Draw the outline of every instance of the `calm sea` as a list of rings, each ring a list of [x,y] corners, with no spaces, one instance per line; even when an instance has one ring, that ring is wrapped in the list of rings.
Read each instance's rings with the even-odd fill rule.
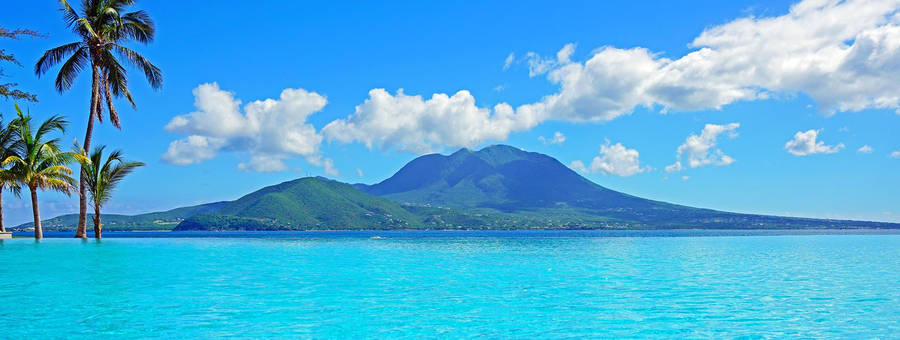
[[[207,338],[211,337],[390,338],[665,338],[800,337],[823,338],[895,338],[900,334],[900,234],[896,231],[818,231],[797,231],[422,232],[141,233],[108,233],[102,242],[74,240],[69,232],[37,243],[30,239],[3,240],[0,248],[0,338]]]

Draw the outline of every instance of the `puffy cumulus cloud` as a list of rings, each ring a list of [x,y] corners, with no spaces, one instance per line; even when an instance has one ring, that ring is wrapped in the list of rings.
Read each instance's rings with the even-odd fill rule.
[[[900,158],[900,150],[895,150],[897,151],[893,151],[890,155],[891,158]]]
[[[795,134],[794,137],[785,144],[784,148],[790,153],[797,156],[804,156],[812,154],[829,154],[836,153],[845,147],[843,143],[836,145],[825,145],[825,143],[821,141],[817,141],[818,135],[822,130],[812,130],[812,129],[805,132],[800,131]]]
[[[407,95],[400,89],[396,94],[392,94],[383,89],[374,89],[369,92],[369,98],[362,104],[357,106],[354,114],[344,119],[338,119],[326,125],[322,130],[323,135],[329,139],[344,142],[360,142],[371,148],[376,147],[386,149],[393,147],[417,153],[425,153],[442,149],[446,146],[457,147],[474,147],[487,140],[505,140],[511,132],[530,129],[541,121],[532,111],[515,112],[508,104],[502,103],[494,106],[493,110],[476,106],[474,97],[467,91],[460,91],[451,96],[439,93],[426,100],[420,96]]]
[[[712,61],[711,67],[693,65],[683,69],[695,75],[713,75],[727,83],[727,77],[738,77],[733,85],[744,90],[759,87],[773,91],[790,92],[799,91],[810,95],[825,113],[837,111],[857,111],[869,108],[898,108],[900,86],[894,81],[900,74],[900,16],[898,12],[899,0],[864,0],[838,1],[808,0],[792,6],[788,14],[771,18],[746,18],[706,30],[691,44],[702,49],[695,53],[706,54],[702,61]]]
[[[571,161],[570,168],[578,172],[583,173],[588,173],[589,171],[588,169],[583,162],[579,160]]]
[[[735,161],[733,158],[723,153],[721,149],[716,148],[718,137],[724,133],[730,138],[737,137],[736,129],[740,126],[737,122],[724,125],[706,124],[700,135],[692,134],[686,139],[684,143],[677,148],[676,162],[664,168],[668,172],[672,172],[684,170],[683,160],[686,159],[689,167],[694,168],[709,165],[714,165],[723,166],[731,164]]]
[[[652,104],[645,94],[645,83],[648,77],[652,77],[658,68],[657,62],[649,51],[640,48],[628,50],[604,48],[597,51],[590,59],[583,63],[565,63],[548,74],[548,80],[560,86],[560,92],[544,97],[540,102],[522,106],[541,113],[540,115],[549,119],[581,122],[586,121],[608,121],[632,111],[635,106]]]
[[[767,98],[774,92],[804,92],[814,99],[822,112],[855,111],[870,108],[899,108],[900,104],[900,84],[895,81],[900,75],[900,0],[868,1],[834,1],[808,0],[794,5],[786,15],[766,18],[744,18],[707,29],[690,44],[697,50],[675,60],[659,57],[643,48],[621,49],[610,47],[599,49],[587,62],[565,65],[549,73],[550,80],[561,84],[559,111],[569,109],[575,118],[606,119],[628,112],[636,105],[657,105],[682,110],[719,108],[734,101]],[[584,100],[610,104],[603,106],[577,105]]]
[[[180,140],[171,142],[166,153],[162,156],[164,161],[177,165],[188,165],[205,161],[214,158],[218,149],[225,145],[224,139],[193,135]]]
[[[858,149],[857,150],[858,153],[868,154],[874,152],[874,150],[871,146],[867,145],[864,145]]]
[[[614,175],[623,177],[627,177],[650,170],[649,167],[641,167],[639,157],[639,152],[634,149],[628,149],[620,143],[610,145],[608,140],[606,144],[601,146],[600,155],[595,157],[591,163],[590,168],[591,172],[599,172],[608,175]]]
[[[532,53],[527,56],[530,76],[547,73],[550,81],[559,85],[559,91],[534,104],[548,119],[578,121],[607,121],[631,112],[638,106],[662,106],[664,111],[669,109],[684,110],[718,109],[734,101],[764,99],[778,93],[806,93],[816,101],[823,113],[830,114],[836,111],[857,111],[870,108],[900,108],[900,83],[893,80],[900,77],[900,0],[858,1],[807,0],[793,6],[787,14],[775,17],[743,18],[705,30],[690,44],[695,50],[677,59],[666,58],[641,47],[626,49],[607,47],[596,49],[584,63],[569,61],[574,45],[570,44],[558,52],[556,59],[544,58]]]
[[[302,156],[313,165],[325,167],[326,172],[335,173],[331,160],[322,158],[319,149],[323,138],[307,120],[310,115],[321,110],[328,103],[324,96],[301,89],[284,89],[279,98],[253,101],[241,107],[241,101],[235,98],[233,93],[220,89],[217,83],[200,84],[193,92],[196,111],[174,117],[165,127],[166,131],[187,135],[187,137],[171,142],[162,159],[177,166],[197,163],[214,158],[220,151],[245,152],[249,154],[249,160],[239,163],[238,168],[242,170],[259,171],[281,171],[287,168],[283,160],[296,156]]]
[[[446,147],[474,146],[488,140],[503,141],[509,133],[526,130],[545,121],[606,122],[631,113],[638,107],[661,108],[662,112],[719,109],[731,103],[803,93],[814,99],[823,114],[878,108],[900,109],[900,63],[900,0],[806,0],[792,6],[786,14],[769,17],[745,17],[705,29],[688,44],[693,49],[683,56],[667,57],[643,47],[623,48],[608,46],[592,50],[585,60],[573,60],[576,44],[567,44],[553,56],[544,57],[534,52],[527,53],[518,61],[513,53],[505,59],[504,68],[521,61],[528,65],[529,77],[544,76],[559,89],[536,101],[516,107],[501,103],[491,108],[479,108],[469,91],[460,91],[455,94],[434,94],[431,99],[374,89],[350,117],[334,122],[325,130],[327,139],[421,152]],[[727,163],[730,158],[718,157],[714,163]],[[461,113],[458,118],[448,113]]]
[[[544,144],[560,144],[565,143],[566,139],[565,135],[558,131],[554,133],[552,137],[549,137],[539,136],[538,139],[540,141]]]

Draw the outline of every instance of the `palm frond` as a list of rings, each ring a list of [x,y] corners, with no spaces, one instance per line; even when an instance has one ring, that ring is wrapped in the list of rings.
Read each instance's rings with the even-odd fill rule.
[[[76,181],[73,177],[69,176],[62,175],[58,175],[58,177],[49,177],[41,178],[35,182],[36,187],[45,190],[51,190],[60,192],[65,194],[70,195],[75,186]]]
[[[16,165],[27,165],[26,161],[20,157],[18,156],[7,156],[2,162],[2,166],[7,166],[11,164]]]
[[[60,4],[62,5],[61,12],[62,10],[64,19],[67,25],[74,28],[77,24],[80,17],[80,15],[76,12],[72,6],[70,6],[67,0],[60,0]]]
[[[66,126],[68,125],[68,121],[64,118],[58,115],[54,115],[49,118],[40,125],[34,136],[34,140],[41,141],[43,138],[43,136],[53,131],[53,130],[57,130],[61,133],[65,133]],[[49,143],[45,145],[55,145],[55,143]]]
[[[126,47],[116,44],[114,48],[116,52],[127,60],[134,66],[143,71],[144,74],[153,89],[159,89],[162,85],[162,74],[159,68],[154,65],[138,53]]]
[[[89,62],[86,48],[80,48],[64,63],[57,75],[55,85],[58,92],[63,92],[71,88],[81,70],[83,70]]]
[[[149,14],[142,10],[126,13],[122,18],[121,35],[125,38],[132,39],[143,44],[148,44],[153,41],[155,34],[155,25]]]
[[[81,156],[76,156],[80,161],[82,168],[86,175],[86,180],[92,200],[96,207],[101,206],[109,200],[115,188],[127,175],[131,173],[137,168],[146,165],[141,162],[125,161],[120,150],[114,150],[108,156],[104,157],[105,146],[100,145],[95,148],[88,157],[83,152]]]
[[[125,69],[113,58],[109,63],[107,69],[107,76],[106,76],[111,93],[114,97],[124,96],[135,109],[136,107],[134,101],[128,89],[128,82]]]
[[[84,47],[84,42],[78,41],[59,46],[46,51],[45,52],[35,65],[34,73],[39,76],[39,77],[68,56],[75,53]]]

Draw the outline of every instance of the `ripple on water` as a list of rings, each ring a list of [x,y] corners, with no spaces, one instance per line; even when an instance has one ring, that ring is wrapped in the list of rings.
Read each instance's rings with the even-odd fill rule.
[[[363,237],[108,239],[101,243],[49,238],[38,244],[26,239],[3,240],[0,254],[6,261],[0,268],[0,324],[7,325],[4,338],[56,337],[299,337],[535,337],[556,338],[593,336],[614,337],[891,337],[900,332],[900,260],[900,235],[789,235],[758,237],[572,237],[456,236],[448,237]]]

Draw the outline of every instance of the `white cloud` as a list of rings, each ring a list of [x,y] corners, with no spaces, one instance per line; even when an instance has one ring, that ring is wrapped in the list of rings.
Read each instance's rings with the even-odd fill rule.
[[[546,73],[560,66],[571,62],[570,57],[574,53],[576,45],[574,43],[570,43],[563,46],[563,48],[558,51],[555,59],[551,58],[545,58],[534,52],[528,52],[525,57],[529,70],[529,77],[535,77]]]
[[[658,59],[661,65],[659,77],[648,85],[648,93],[661,104],[682,109],[715,108],[736,100],[748,100],[765,97],[767,91],[788,93],[803,92],[815,99],[821,112],[856,111],[868,108],[897,108],[900,103],[900,85],[892,80],[900,76],[900,16],[896,15],[900,2],[893,0],[875,0],[837,1],[807,0],[794,5],[786,15],[764,18],[744,18],[707,29],[690,44],[698,50],[674,61]]]
[[[570,168],[578,172],[583,173],[588,173],[589,171],[583,162],[579,160],[571,161]]]
[[[543,136],[539,136],[538,139],[540,141],[544,144],[560,144],[565,143],[566,139],[565,135],[558,131],[556,132],[555,132],[553,136],[549,138]]]
[[[234,94],[220,89],[217,83],[200,84],[193,92],[197,111],[174,117],[165,127],[166,131],[187,135],[185,138],[171,142],[163,158],[167,162],[178,165],[186,165],[213,159],[219,151],[245,152],[249,154],[250,159],[237,165],[240,170],[267,171],[280,171],[288,168],[282,161],[293,156],[301,156],[314,165],[327,167],[331,160],[321,158],[319,148],[323,138],[307,120],[310,115],[321,110],[328,103],[324,96],[301,89],[284,89],[278,99],[259,100],[248,103],[241,108],[241,101],[234,98]]]
[[[825,145],[825,143],[821,141],[817,141],[817,137],[821,130],[814,130],[812,129],[805,132],[799,131],[794,135],[793,139],[788,141],[785,145],[784,148],[790,153],[797,156],[804,156],[812,154],[831,154],[836,153],[845,147],[843,143],[836,145]]]
[[[568,43],[561,49],[556,53],[557,59],[557,63],[563,64],[571,62],[570,58],[573,53],[574,55],[576,44],[572,43]]]
[[[684,181],[686,181],[690,179],[690,176],[685,175],[680,178]]]
[[[335,177],[340,176],[340,173],[334,166],[333,160],[329,159],[324,159],[322,162],[323,170],[326,175]]]
[[[555,60],[551,59],[547,59],[542,57],[538,54],[534,52],[528,52],[525,57],[525,59],[528,65],[529,73],[529,77],[535,77],[546,73],[556,66]]]
[[[706,124],[700,135],[691,134],[677,150],[676,162],[666,167],[665,170],[668,172],[680,171],[684,169],[682,162],[683,158],[687,158],[688,166],[694,168],[712,164],[713,165],[723,166],[731,164],[735,161],[733,158],[723,153],[721,149],[715,148],[719,135],[726,133],[729,138],[733,138],[737,137],[736,129],[740,126],[738,122],[724,125]]]
[[[601,146],[600,155],[595,157],[591,163],[590,168],[592,172],[599,172],[608,175],[613,175],[627,177],[650,170],[647,168],[641,167],[639,159],[639,152],[634,149],[628,149],[620,143],[610,145],[608,140],[606,144]]]
[[[192,135],[182,139],[171,142],[166,153],[162,156],[163,160],[169,163],[177,165],[188,165],[208,160],[214,158],[218,149],[225,145],[224,139],[196,135]]]
[[[890,155],[891,158],[900,158],[900,150],[896,150],[898,151],[893,151]]]
[[[287,166],[282,160],[286,157],[261,154],[251,155],[250,161],[240,162],[237,167],[239,170],[246,171],[269,172],[274,172],[286,170]]]
[[[417,96],[406,95],[401,89],[394,96],[383,89],[374,89],[369,92],[369,98],[362,104],[356,107],[355,113],[345,119],[338,119],[325,126],[321,131],[328,139],[344,142],[358,141],[370,148],[377,147],[384,149],[394,147],[411,152],[424,153],[440,150],[446,146],[457,147],[474,147],[488,140],[505,140],[510,132],[526,130],[536,125],[539,121],[532,111],[515,112],[508,104],[502,103],[495,106],[493,110],[476,106],[474,97],[467,91],[460,91],[451,96],[438,93],[427,99]]]
[[[626,49],[604,47],[594,51],[586,62],[560,63],[534,55],[528,59],[534,65],[532,75],[547,72],[549,81],[560,85],[560,91],[541,100],[552,119],[600,121],[609,120],[632,112],[635,107],[661,105],[663,109],[690,110],[718,109],[735,101],[765,99],[776,93],[806,93],[818,103],[820,112],[830,114],[836,111],[857,111],[869,108],[900,108],[900,84],[895,81],[900,75],[900,18],[897,12],[898,0],[868,1],[835,1],[807,0],[793,6],[787,14],[777,17],[743,18],[706,29],[690,44],[695,50],[677,59],[669,59],[642,47]]]
[[[508,70],[512,65],[515,60],[515,57],[514,53],[511,52],[505,59],[503,67],[503,70]]]
[[[859,153],[863,153],[868,154],[874,152],[874,150],[871,146],[867,145],[864,145],[858,149],[857,152]]]
[[[576,44],[567,44],[550,58],[529,51],[521,60],[527,63],[530,77],[543,75],[559,89],[532,103],[514,107],[502,102],[491,109],[475,107],[475,98],[465,89],[452,95],[439,93],[426,100],[398,92],[394,97],[381,88],[372,90],[367,101],[350,117],[332,123],[325,134],[329,139],[418,152],[447,147],[473,146],[489,140],[502,142],[510,133],[526,130],[545,121],[604,122],[632,113],[637,107],[660,108],[662,112],[718,109],[737,101],[749,101],[803,93],[813,99],[822,113],[880,108],[900,109],[900,54],[900,0],[806,0],[792,6],[787,14],[771,17],[745,17],[705,29],[688,44],[693,50],[682,56],[668,57],[643,47],[619,48],[609,46],[596,49],[584,61],[572,60]],[[518,62],[512,53],[505,61]],[[449,112],[462,112],[461,117],[451,116]],[[717,161],[727,163],[729,158],[721,157]],[[400,127],[388,127],[396,121]]]

